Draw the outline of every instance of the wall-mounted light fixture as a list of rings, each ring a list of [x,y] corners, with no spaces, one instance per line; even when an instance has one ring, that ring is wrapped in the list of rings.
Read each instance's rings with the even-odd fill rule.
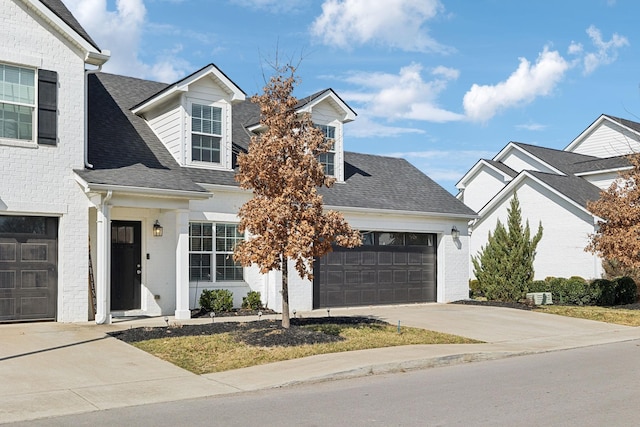
[[[158,237],[164,236],[163,235],[163,227],[160,225],[158,220],[156,220],[153,226],[153,236]]]
[[[460,232],[455,225],[454,225],[451,230],[451,235],[454,240],[458,239],[460,236]]]

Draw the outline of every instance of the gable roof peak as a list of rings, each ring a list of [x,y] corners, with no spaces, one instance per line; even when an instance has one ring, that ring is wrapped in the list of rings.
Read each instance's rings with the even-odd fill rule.
[[[136,114],[142,113],[168,98],[174,94],[188,91],[189,86],[204,78],[212,78],[229,94],[232,103],[246,100],[246,93],[238,86],[223,72],[214,64],[210,63],[187,76],[169,85],[157,93],[136,105],[131,110]]]

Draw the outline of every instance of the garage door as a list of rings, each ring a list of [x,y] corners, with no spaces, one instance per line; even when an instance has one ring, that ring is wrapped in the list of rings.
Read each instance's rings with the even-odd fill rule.
[[[335,247],[334,251],[314,262],[314,308],[429,302],[436,302],[436,234],[370,232],[364,234],[365,238],[363,246],[351,249]]]
[[[57,219],[44,217],[0,216],[0,322],[35,320],[54,320],[56,313],[57,269]]]

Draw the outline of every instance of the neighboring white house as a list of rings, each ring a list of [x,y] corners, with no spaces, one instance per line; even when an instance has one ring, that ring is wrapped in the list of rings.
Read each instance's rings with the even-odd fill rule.
[[[0,100],[0,151],[3,160],[0,170],[0,321],[55,319],[59,321],[83,321],[94,317],[92,287],[95,291],[96,322],[108,324],[113,316],[144,315],[174,315],[179,319],[189,318],[203,289],[230,289],[237,307],[249,290],[260,291],[264,304],[278,312],[281,306],[279,273],[260,274],[256,267],[243,268],[232,261],[233,245],[245,237],[237,233],[238,209],[251,196],[234,182],[236,156],[247,148],[251,133],[259,127],[259,110],[230,78],[212,63],[171,85],[98,72],[95,68],[108,59],[59,0],[0,0],[5,35],[0,43],[0,68],[11,71],[2,75],[7,87],[31,96],[18,101],[5,93]],[[321,158],[327,172],[338,180],[332,189],[321,189],[326,207],[340,210],[352,226],[363,232],[364,246],[351,250],[338,250],[314,262],[315,282],[302,281],[290,267],[290,308],[300,311],[323,307],[459,300],[468,296],[468,224],[475,213],[405,160],[344,151],[343,125],[357,118],[355,112],[330,88],[300,100],[297,110],[311,113],[313,120],[334,143],[334,150]],[[37,89],[34,82],[51,75],[43,70],[57,71],[57,107],[35,101],[47,92],[46,86]],[[48,127],[39,124],[55,111],[57,134],[44,135],[40,144],[35,136]],[[25,110],[17,129],[32,133],[16,134],[11,113]],[[15,68],[21,80],[13,86]]]
[[[480,215],[471,225],[470,252],[472,256],[477,254],[486,243],[488,234],[494,230],[498,219],[506,224],[508,203],[515,192],[518,196],[523,219],[528,220],[533,234],[541,221],[544,229],[542,239],[539,244],[534,265],[536,280],[551,276],[561,277],[580,276],[586,278],[600,278],[603,272],[601,258],[584,250],[588,243],[588,236],[594,232],[596,219],[586,208],[587,202],[597,200],[601,191],[609,187],[620,171],[630,168],[625,156],[631,153],[640,152],[640,123],[602,114],[563,150],[557,150],[510,141],[492,160],[481,159],[458,182],[458,198]]]
[[[0,321],[40,319],[86,320],[88,307],[87,281],[88,261],[86,254],[88,230],[87,198],[76,182],[73,169],[84,167],[84,132],[85,68],[94,68],[108,60],[108,53],[101,51],[60,1],[18,0],[0,0],[0,27],[3,33],[0,42]]]

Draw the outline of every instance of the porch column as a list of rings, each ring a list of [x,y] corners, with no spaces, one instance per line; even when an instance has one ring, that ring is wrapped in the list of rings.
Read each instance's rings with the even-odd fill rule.
[[[95,277],[96,281],[96,313],[95,320],[96,324],[111,324],[110,303],[110,240],[111,229],[110,225],[111,207],[108,202],[111,197],[111,192],[108,192],[103,198],[97,208],[97,224],[96,249],[97,251],[95,263],[96,273]]]
[[[189,210],[177,210],[176,215],[176,300],[175,319],[190,319],[189,298]]]

